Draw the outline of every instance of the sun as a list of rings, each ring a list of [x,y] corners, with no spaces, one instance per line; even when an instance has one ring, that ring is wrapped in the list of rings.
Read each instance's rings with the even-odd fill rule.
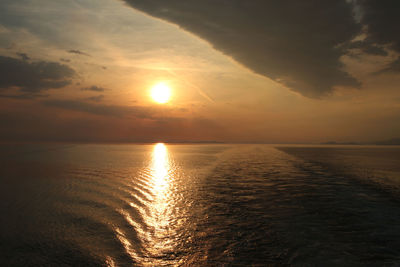
[[[162,104],[166,103],[170,100],[171,96],[171,90],[169,86],[165,83],[164,82],[160,82],[158,83],[152,87],[151,92],[151,96],[154,101],[160,104]]]

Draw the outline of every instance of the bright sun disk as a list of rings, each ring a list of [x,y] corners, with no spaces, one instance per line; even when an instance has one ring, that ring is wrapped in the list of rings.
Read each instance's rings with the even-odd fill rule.
[[[171,91],[170,87],[166,84],[162,82],[160,82],[153,86],[151,90],[151,96],[154,101],[161,104],[166,103],[170,100],[171,96]]]

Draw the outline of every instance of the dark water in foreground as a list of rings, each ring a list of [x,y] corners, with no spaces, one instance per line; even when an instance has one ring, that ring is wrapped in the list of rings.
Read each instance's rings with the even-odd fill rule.
[[[164,266],[175,265],[198,266],[266,266],[270,265],[321,266],[400,266],[400,147],[299,147],[275,147],[266,145],[158,145],[1,146],[0,183],[0,266]]]

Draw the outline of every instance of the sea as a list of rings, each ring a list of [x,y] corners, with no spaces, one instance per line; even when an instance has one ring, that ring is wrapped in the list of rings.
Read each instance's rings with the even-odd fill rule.
[[[94,144],[0,145],[0,266],[400,266],[400,146],[394,146],[221,144],[158,144],[134,144],[102,145]]]

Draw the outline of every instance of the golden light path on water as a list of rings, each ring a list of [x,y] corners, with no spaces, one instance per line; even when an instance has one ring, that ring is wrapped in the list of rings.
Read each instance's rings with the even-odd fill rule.
[[[170,176],[170,172],[171,168],[169,156],[167,148],[164,144],[159,143],[154,146],[152,160],[152,169],[153,187],[152,189],[154,197],[152,211],[153,209],[153,219],[155,219],[154,225],[157,236],[168,226],[169,216],[168,211],[168,205],[170,196],[170,192],[169,190],[171,177]]]
[[[173,201],[172,197],[171,188],[173,180],[173,171],[172,162],[166,145],[162,143],[159,143],[154,145],[152,153],[152,157],[150,166],[151,180],[152,187],[150,189],[153,196],[152,202],[150,205],[150,215],[144,218],[147,224],[151,228],[151,232],[147,240],[146,249],[154,261],[148,263],[155,264],[154,259],[160,258],[169,251],[173,250],[173,243],[171,237],[173,235],[170,223],[173,219],[172,208],[171,206]]]
[[[123,245],[126,252],[133,261],[142,265],[149,266],[159,266],[172,263],[168,259],[168,255],[174,254],[176,243],[174,238],[176,235],[177,218],[174,212],[174,207],[176,200],[172,189],[175,182],[174,176],[176,171],[166,145],[162,143],[154,144],[151,154],[149,165],[143,168],[139,174],[144,180],[138,184],[138,180],[132,182],[142,186],[144,190],[134,187],[140,195],[133,193],[134,197],[139,200],[144,206],[139,205],[132,202],[129,203],[131,207],[138,211],[143,219],[142,224],[135,220],[126,210],[120,209],[119,212],[134,230],[142,243],[142,247],[138,249],[127,237],[125,233],[117,226],[114,230],[117,237]],[[112,266],[108,258],[108,266]]]
[[[158,193],[157,196],[162,196],[168,188],[169,182],[168,184],[170,165],[168,151],[166,147],[163,143],[159,143],[154,146],[152,160],[152,171],[154,186],[154,193]]]

